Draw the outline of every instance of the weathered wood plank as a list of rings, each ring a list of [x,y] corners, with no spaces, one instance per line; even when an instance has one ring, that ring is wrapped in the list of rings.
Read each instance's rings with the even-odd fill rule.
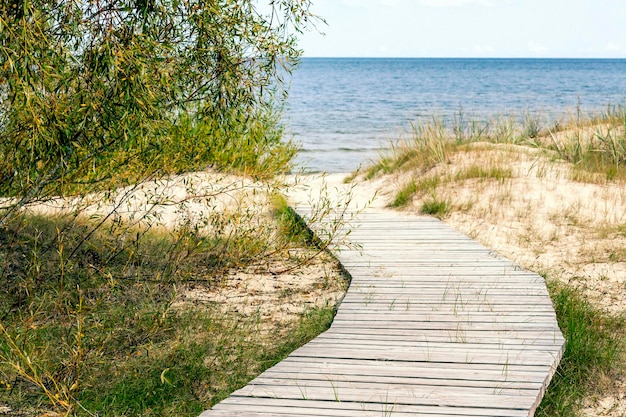
[[[407,322],[425,321],[436,322],[458,322],[462,320],[475,323],[516,323],[520,321],[525,323],[542,322],[554,316],[549,312],[542,313],[534,312],[525,314],[517,312],[507,314],[502,312],[482,313],[471,311],[465,312],[461,310],[451,311],[447,313],[440,311],[432,311],[420,313],[403,311],[399,311],[389,310],[386,315],[381,313],[367,314],[360,314],[357,312],[352,312],[342,311],[336,316],[336,320],[340,320],[352,322],[360,321],[381,322],[394,322],[398,323]]]
[[[526,382],[508,381],[486,381],[482,378],[474,380],[468,379],[459,379],[452,376],[446,379],[437,378],[433,375],[426,375],[419,377],[399,377],[384,375],[373,376],[369,375],[354,375],[348,376],[342,373],[315,373],[301,372],[296,374],[292,373],[281,373],[265,374],[261,377],[254,380],[250,385],[289,385],[298,383],[307,386],[327,386],[329,383],[337,388],[346,385],[356,388],[363,387],[384,389],[388,386],[424,386],[429,387],[436,386],[454,390],[464,388],[481,389],[490,391],[497,390],[516,392],[520,390],[534,391],[541,388],[543,381]]]
[[[527,346],[537,346],[552,347],[561,343],[561,340],[556,341],[553,332],[550,334],[545,334],[529,337],[529,333],[523,333],[524,337],[507,337],[503,334],[491,335],[487,332],[468,332],[464,334],[462,340],[458,340],[447,335],[435,332],[413,332],[413,334],[405,334],[404,332],[388,333],[376,333],[354,332],[348,333],[342,331],[341,333],[337,332],[327,332],[320,336],[323,340],[328,340],[334,343],[359,343],[366,344],[369,342],[375,343],[379,342],[383,343],[388,342],[402,342],[411,344],[424,342],[431,343],[444,343],[471,344],[488,346],[495,345],[501,348],[510,346],[524,348]]]
[[[266,386],[248,385],[232,395],[239,396],[311,400],[329,400],[355,402],[377,402],[391,405],[397,404],[457,407],[470,407],[474,405],[482,404],[491,408],[505,408],[520,409],[529,408],[536,398],[536,394],[530,394],[516,393],[508,395],[499,393],[496,389],[487,391],[481,390],[461,389],[450,390],[445,388],[412,386],[402,387],[387,386],[383,389],[342,387],[339,391],[329,383],[327,387],[286,386]]]
[[[544,370],[534,370],[529,366],[518,366],[512,365],[503,372],[503,366],[494,366],[490,369],[479,369],[468,364],[444,364],[424,363],[399,364],[395,362],[377,362],[352,360],[346,363],[339,361],[332,361],[321,363],[299,361],[286,361],[264,372],[260,377],[289,377],[297,379],[338,379],[342,378],[348,381],[357,380],[361,378],[376,378],[377,382],[411,379],[416,380],[441,381],[437,384],[454,386],[462,383],[481,384],[485,386],[492,386],[496,383],[543,383],[545,376]]]
[[[479,340],[492,341],[496,343],[501,340],[517,340],[520,345],[532,346],[537,340],[552,340],[557,344],[563,342],[559,331],[552,329],[537,331],[499,331],[485,330],[479,331],[456,329],[445,331],[437,329],[426,330],[422,329],[370,329],[364,328],[352,329],[348,327],[343,327],[339,329],[332,328],[329,332],[334,332],[344,334],[348,337],[352,335],[379,337],[384,336],[402,337],[411,340],[424,340],[428,341],[437,338],[441,340],[446,339],[453,342],[464,343],[473,340]]]
[[[489,344],[485,343],[468,342],[466,343],[447,341],[426,341],[398,340],[390,340],[378,337],[370,337],[368,340],[365,335],[358,337],[335,338],[320,336],[308,344],[311,346],[317,346],[328,347],[335,346],[339,347],[348,346],[354,346],[356,342],[363,347],[367,347],[371,349],[386,349],[390,347],[397,348],[406,347],[426,349],[438,349],[474,350],[480,350],[484,352],[501,352],[505,351],[511,353],[518,351],[528,351],[528,345],[521,345],[517,343],[493,343]],[[540,343],[533,341],[532,347],[541,351],[551,349],[556,345],[551,341],[545,341]]]
[[[431,373],[422,372],[418,374],[409,376],[391,376],[381,368],[372,370],[372,374],[350,373],[355,370],[338,368],[331,370],[325,368],[313,369],[298,368],[289,372],[274,370],[264,373],[252,383],[262,383],[267,384],[268,380],[281,379],[304,381],[314,380],[326,382],[331,381],[343,381],[347,383],[357,382],[364,383],[369,383],[373,381],[378,384],[389,384],[438,386],[451,387],[477,387],[486,388],[501,387],[513,389],[538,389],[543,382],[545,375],[537,373],[530,374],[533,379],[526,374],[525,378],[515,375],[505,374],[501,372],[490,375],[492,379],[484,377],[489,374],[482,372],[467,373],[448,371],[442,375],[431,368]],[[517,378],[512,381],[510,377]]]
[[[400,361],[369,360],[365,359],[347,358],[336,358],[332,359],[324,358],[312,358],[290,356],[275,366],[280,367],[284,365],[289,366],[304,365],[308,364],[334,366],[372,366],[376,367],[380,366],[397,371],[399,367],[405,367],[408,369],[454,369],[463,372],[471,372],[476,370],[500,372],[504,375],[510,375],[515,372],[544,372],[546,367],[527,364],[517,365],[512,363],[505,367],[500,364],[437,363],[429,362],[423,362],[419,363],[408,360]]]
[[[502,365],[503,369],[510,364],[521,365],[525,364],[550,367],[554,360],[553,354],[533,351],[502,352],[498,355],[481,353],[480,351],[469,351],[465,352],[418,349],[398,349],[390,348],[386,350],[379,350],[360,348],[335,348],[331,351],[314,347],[297,349],[292,355],[302,357],[315,357],[331,359],[340,358],[348,358],[391,361],[409,359],[415,362],[454,363],[481,364],[491,364]]]
[[[225,401],[227,406],[223,407],[218,404],[214,409],[217,413],[209,416],[274,415],[339,416],[351,417],[374,416],[378,417],[387,415],[392,416],[443,416],[472,417],[478,416],[491,417],[520,417],[528,415],[524,410],[515,410],[510,408],[498,409],[483,407],[472,408],[433,406],[415,406],[400,404],[388,404],[360,402],[348,402],[278,399],[239,397],[232,397]],[[234,414],[228,414],[229,410],[234,410]],[[267,413],[265,414],[250,414],[256,412]]]

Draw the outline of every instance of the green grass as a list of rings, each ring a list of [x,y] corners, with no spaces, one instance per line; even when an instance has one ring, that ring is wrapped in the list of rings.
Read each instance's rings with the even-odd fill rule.
[[[578,120],[571,122],[542,122],[539,116],[528,113],[521,119],[512,117],[497,118],[490,122],[464,121],[462,117],[457,117],[452,124],[446,124],[443,120],[435,118],[429,123],[413,125],[411,133],[390,146],[390,150],[371,166],[364,170],[366,180],[393,172],[414,170],[422,173],[439,164],[445,164],[454,153],[464,149],[469,144],[480,141],[496,144],[513,144],[542,149],[549,154],[572,163],[575,169],[582,173],[573,178],[582,181],[598,181],[597,173],[605,180],[626,179],[626,108],[618,106],[608,110],[605,114],[584,120],[580,115]],[[484,172],[475,174],[474,178],[507,178],[510,174],[504,170],[500,172]]]
[[[437,188],[442,182],[451,181],[448,179],[436,175],[421,177],[418,179],[412,179],[403,185],[396,194],[390,206],[397,208],[405,207],[411,202],[415,196],[431,195],[431,197],[424,202],[421,209],[421,213],[434,215],[438,217],[443,217],[449,213],[452,208],[451,202],[447,200],[442,200],[435,197]],[[513,173],[511,169],[494,166],[485,167],[477,165],[473,165],[455,174],[454,180],[459,181],[475,179],[485,180],[489,179],[498,181],[502,183],[506,180],[513,177]]]
[[[236,317],[226,317],[216,312],[186,312],[171,323],[176,327],[177,337],[143,352],[138,348],[136,355],[111,367],[106,372],[114,377],[82,392],[79,400],[84,407],[90,410],[99,410],[99,415],[106,416],[130,415],[135,416],[163,416],[196,415],[225,398],[233,391],[246,385],[248,381],[327,328],[332,320],[332,309],[308,311],[297,324],[287,327],[288,334],[275,333],[267,336],[276,342],[270,344],[267,339],[259,337],[259,319],[244,319]]]
[[[394,172],[399,170],[404,171],[412,169],[425,170],[440,163],[445,163],[451,153],[457,148],[458,144],[446,128],[445,124],[440,120],[435,118],[431,124],[412,125],[412,132],[408,138],[404,138],[396,143],[391,144],[391,149],[388,155],[381,156],[380,160],[365,170],[365,179],[371,179],[378,175]]]
[[[428,199],[424,201],[420,210],[420,213],[434,216],[441,219],[447,215],[452,211],[453,207],[452,203],[447,199],[441,199],[433,195]]]
[[[587,173],[600,174],[608,180],[622,179],[626,178],[626,173],[624,167],[626,163],[626,135],[624,131],[626,121],[620,124],[610,125],[606,128],[602,125],[585,134],[579,131],[569,134],[566,140],[561,142],[555,141],[552,147],[558,154],[560,158],[572,163],[579,172]],[[580,178],[584,178],[581,174]]]
[[[550,131],[550,139],[543,146],[553,151],[562,159],[572,163],[576,170],[575,180],[586,182],[596,182],[600,179],[609,180],[626,180],[626,108],[622,106],[609,106],[603,114],[589,118],[583,118],[579,115],[575,122],[558,126]],[[564,138],[556,138],[557,132],[563,132]]]
[[[273,201],[274,216],[276,219],[281,233],[291,241],[303,245],[311,246],[317,244],[315,237],[304,221],[288,204],[287,200],[281,195],[275,195]]]
[[[391,150],[365,171],[364,179],[371,179],[379,175],[400,172],[414,171],[419,177],[438,165],[446,164],[455,153],[468,150],[468,145],[478,141],[496,144],[512,144],[541,149],[555,159],[562,159],[572,163],[573,170],[572,179],[581,182],[594,182],[626,179],[626,110],[620,110],[583,123],[573,124],[558,124],[550,129],[542,126],[538,117],[527,114],[521,123],[512,118],[496,120],[491,124],[469,123],[464,129],[459,125],[446,126],[443,121],[436,119],[430,124],[414,126],[412,135],[391,146]],[[502,183],[507,179],[513,178],[513,171],[509,168],[495,165],[477,163],[457,173],[454,180],[459,181],[474,179],[493,179]],[[397,193],[391,206],[396,207],[403,207],[408,205],[414,197],[423,195],[427,191],[432,192],[433,187],[421,182],[431,180],[430,176],[427,180],[413,180],[405,184]],[[563,133],[557,139],[557,132]],[[427,206],[426,213],[431,210]]]
[[[28,216],[6,223],[0,234],[0,279],[4,294],[0,301],[0,404],[7,405],[15,415],[39,415],[46,409],[63,415],[138,416],[194,416],[214,404],[329,326],[333,316],[332,307],[310,310],[297,322],[261,329],[262,323],[258,317],[222,312],[216,305],[187,303],[173,305],[178,293],[187,283],[209,289],[219,287],[224,271],[258,261],[257,242],[249,236],[247,243],[226,235],[225,240],[157,230],[127,232],[123,237],[113,223],[90,233],[92,223],[78,219]],[[301,247],[302,241],[283,236],[289,247]]]
[[[624,372],[626,347],[626,317],[613,317],[594,308],[574,290],[552,281],[548,280],[549,286],[559,325],[566,340],[566,348],[561,362],[536,414],[537,416],[556,417],[575,417],[580,415],[579,411],[582,400],[587,396],[596,394],[601,395],[606,394],[603,384]]]
[[[428,193],[433,194],[436,190],[442,180],[439,176],[433,176],[431,177],[425,177],[418,180],[412,179],[407,183],[398,191],[394,200],[391,204],[391,207],[397,207],[395,208],[403,207],[410,203],[415,195]]]
[[[411,180],[406,184],[397,192],[394,200],[391,205],[393,207],[403,207],[407,205],[412,199],[413,195],[417,192],[418,188],[417,184],[415,180]]]
[[[489,166],[487,167],[475,164],[459,172],[455,176],[455,180],[460,181],[465,180],[478,179],[482,180],[491,179],[496,180],[502,183],[507,179],[513,178],[513,171],[509,168],[505,168],[497,166]]]

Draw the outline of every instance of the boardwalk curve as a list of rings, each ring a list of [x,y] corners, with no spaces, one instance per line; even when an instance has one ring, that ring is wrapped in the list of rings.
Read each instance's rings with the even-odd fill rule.
[[[543,278],[522,269],[436,219],[411,216],[387,210],[366,210],[352,222],[351,240],[360,245],[360,249],[337,252],[337,257],[353,278],[331,328],[200,416],[490,416],[524,417],[533,415],[562,356],[564,343]]]

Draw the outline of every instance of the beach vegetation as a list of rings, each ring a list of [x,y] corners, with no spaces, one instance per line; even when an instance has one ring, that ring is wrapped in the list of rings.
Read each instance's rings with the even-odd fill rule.
[[[296,36],[317,18],[309,11],[310,1],[274,0],[265,7],[249,1],[142,1],[128,0],[80,1],[54,0],[35,2],[16,0],[0,4],[0,199],[0,369],[0,405],[4,414],[20,415],[105,416],[166,416],[197,415],[329,325],[334,305],[311,306],[283,322],[261,319],[261,312],[225,310],[217,295],[235,273],[275,275],[303,267],[302,261],[324,253],[295,229],[294,217],[283,206],[273,210],[271,200],[284,186],[279,177],[290,169],[296,147],[284,138],[280,118],[287,78],[299,59]],[[326,275],[319,281],[333,287]]]
[[[418,185],[425,177],[432,178],[431,170],[438,166],[443,166],[462,153],[475,152],[478,148],[493,149],[493,145],[516,145],[528,150],[538,150],[553,160],[562,160],[570,163],[572,167],[570,177],[575,181],[596,183],[605,181],[626,179],[626,111],[618,106],[602,116],[576,121],[553,124],[549,127],[541,124],[539,117],[528,114],[523,118],[496,118],[491,122],[466,122],[463,126],[459,125],[461,117],[457,116],[452,124],[447,126],[442,118],[434,118],[429,123],[412,125],[410,133],[392,144],[377,162],[364,169],[363,177],[368,180],[384,174],[419,172],[419,180],[411,179],[401,187],[391,205],[397,207],[406,205],[412,196],[419,198],[426,191]],[[457,182],[474,178],[483,179],[494,179],[501,182],[514,176],[512,170],[504,164],[483,159],[454,173],[453,180]],[[452,181],[444,176],[440,181]],[[506,148],[511,152],[515,153],[515,148]]]
[[[283,170],[294,152],[290,145],[283,142],[277,112],[284,97],[284,79],[298,61],[300,53],[296,46],[296,35],[314,17],[309,11],[309,2],[291,1],[272,2],[267,11],[256,10],[259,6],[247,0],[219,1],[210,4],[199,1],[158,1],[110,0],[98,2],[51,0],[42,2],[10,1],[0,6],[0,127],[3,140],[0,146],[0,195],[38,198],[103,189],[107,187],[139,182],[147,178],[212,166],[236,169],[244,173],[261,174],[263,169]]]
[[[605,394],[603,386],[612,384],[608,381],[618,380],[620,376],[626,369],[626,320],[622,317],[611,315],[593,306],[577,291],[564,285],[557,280],[546,277],[559,324],[566,341],[563,357],[537,411],[536,416],[546,416],[574,417],[578,415],[585,398],[601,395]]]
[[[437,195],[433,195],[429,198],[425,199],[419,211],[423,214],[431,215],[440,219],[446,216],[450,212],[452,208],[452,204],[449,200],[445,199],[441,199],[436,196]]]

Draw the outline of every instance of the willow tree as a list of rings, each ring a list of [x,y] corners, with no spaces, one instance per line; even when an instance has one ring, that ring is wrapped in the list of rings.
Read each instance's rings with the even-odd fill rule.
[[[300,57],[295,37],[312,19],[308,0],[269,0],[264,4],[250,0],[1,0],[0,5],[0,288],[0,385],[12,380],[24,387],[8,394],[19,410],[22,403],[47,404],[63,415],[94,415],[81,404],[100,410],[110,388],[108,368],[135,355],[128,353],[167,335],[178,315],[166,315],[175,294],[177,280],[217,280],[223,271],[261,260],[291,246],[265,217],[247,209],[260,189],[255,182],[240,214],[218,209],[213,195],[228,189],[228,183],[176,202],[177,224],[161,224],[152,207],[170,196],[157,177],[208,167],[235,168],[259,176],[283,169],[294,149],[282,141],[277,112],[284,97],[283,79]],[[53,207],[61,206],[58,216],[38,216],[21,208]],[[124,217],[116,211],[135,191],[149,202],[124,207]],[[136,396],[158,398],[162,390],[150,388]],[[188,187],[193,174],[167,177],[182,179],[180,186]],[[161,368],[161,385],[174,389]],[[96,200],[97,212],[86,210]],[[198,369],[203,368],[204,358],[198,358]],[[46,199],[50,204],[32,204]]]
[[[20,197],[12,201],[18,206],[27,201],[84,190],[86,184],[103,184],[112,180],[135,181],[164,170],[179,171],[219,163],[235,165],[246,168],[246,163],[257,164],[282,146],[275,110],[283,97],[283,78],[297,61],[300,53],[294,38],[310,21],[309,0],[273,0],[264,5],[252,0],[6,0],[0,7],[0,195]],[[222,162],[215,154],[225,147],[234,149],[242,146],[250,148]]]

